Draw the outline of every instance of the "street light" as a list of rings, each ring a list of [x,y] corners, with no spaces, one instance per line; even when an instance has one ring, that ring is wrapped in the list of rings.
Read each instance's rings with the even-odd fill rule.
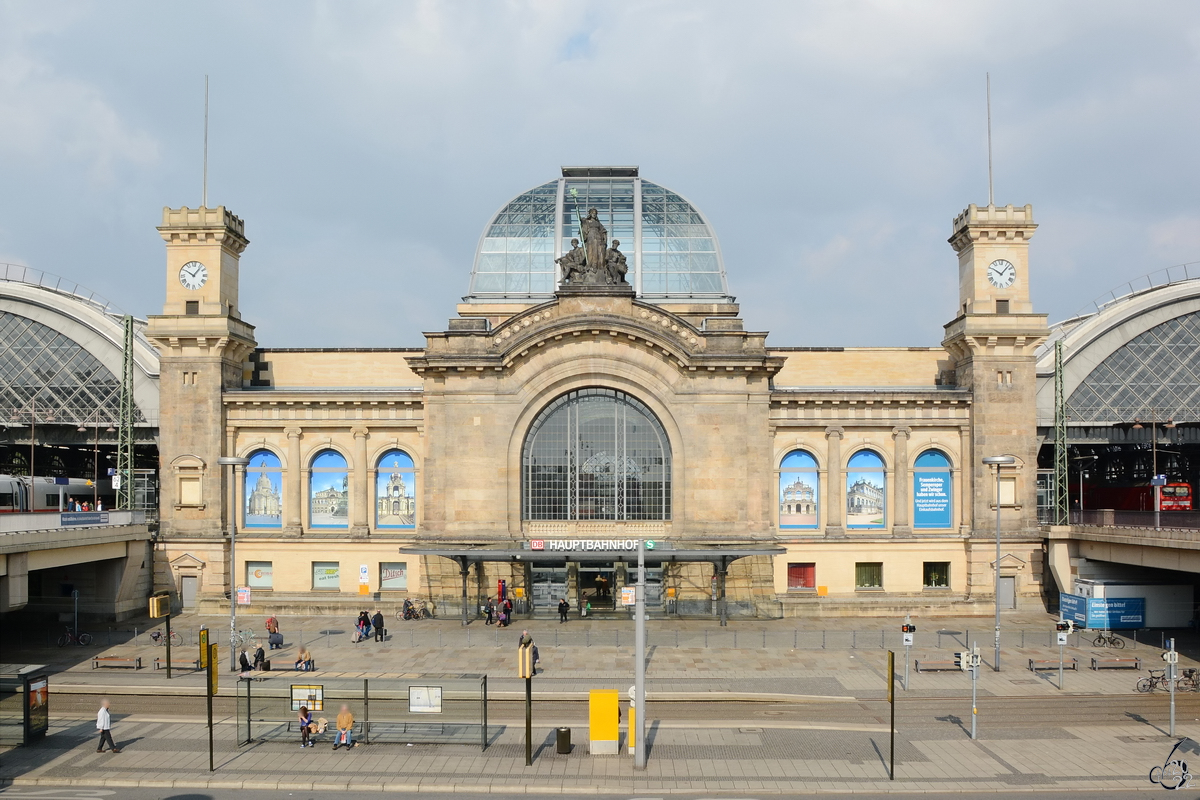
[[[1002,466],[1010,466],[1016,464],[1016,458],[1009,455],[984,457],[982,460],[985,465],[994,466],[996,470],[996,548],[994,568],[995,622],[994,645],[995,649],[994,658],[994,671],[1000,671],[1000,594],[999,590],[1001,547],[1001,486],[1000,471]]]
[[[99,415],[100,411],[98,408],[92,415],[92,419],[94,431],[93,474],[93,499],[92,510],[98,510],[98,459]],[[106,432],[113,433],[115,429],[110,422],[106,428]],[[86,432],[86,426],[82,423],[77,429],[78,432]]]
[[[1151,417],[1150,422],[1152,429],[1151,437],[1152,449],[1152,478],[1151,482],[1154,495],[1154,526],[1156,530],[1160,530],[1161,488],[1157,467],[1157,433],[1156,429],[1159,424],[1168,429],[1172,429],[1176,427],[1172,419],[1160,420],[1156,409],[1151,409]],[[1139,418],[1135,418],[1132,429],[1141,430],[1144,426]]]
[[[250,464],[250,459],[235,457],[218,457],[218,465],[230,467],[229,482],[229,502],[228,506],[230,533],[230,562],[229,569],[230,591],[230,655],[231,671],[238,671],[238,660],[235,646],[236,636],[236,616],[237,592],[235,546],[236,548],[236,493],[235,472],[237,467],[244,467]]]

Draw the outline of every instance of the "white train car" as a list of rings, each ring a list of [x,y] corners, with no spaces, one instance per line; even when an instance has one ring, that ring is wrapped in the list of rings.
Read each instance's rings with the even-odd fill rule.
[[[35,476],[32,481],[32,489],[29,476],[0,475],[0,513],[69,511],[72,499],[80,504],[87,503],[92,510],[113,508],[115,504],[115,494],[109,478],[101,478],[97,483],[85,478],[63,478]]]

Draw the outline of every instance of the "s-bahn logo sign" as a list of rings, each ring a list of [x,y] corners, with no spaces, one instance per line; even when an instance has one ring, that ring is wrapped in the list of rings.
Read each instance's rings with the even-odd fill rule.
[[[529,544],[531,550],[538,551],[636,551],[638,547],[638,539],[617,539],[615,540],[531,540]]]

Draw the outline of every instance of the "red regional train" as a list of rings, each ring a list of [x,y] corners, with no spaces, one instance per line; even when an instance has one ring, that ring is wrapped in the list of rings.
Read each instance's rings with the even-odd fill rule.
[[[1154,511],[1154,488],[1148,484],[1130,484],[1111,486],[1085,485],[1084,507],[1088,509],[1102,509]],[[1190,484],[1181,482],[1172,482],[1160,488],[1160,511],[1191,511],[1194,507],[1193,492]]]

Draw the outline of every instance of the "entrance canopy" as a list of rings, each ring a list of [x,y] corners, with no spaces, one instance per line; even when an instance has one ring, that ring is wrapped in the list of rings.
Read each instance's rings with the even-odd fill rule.
[[[490,547],[435,548],[399,548],[402,554],[426,556],[438,556],[454,560],[464,567],[470,563],[493,562],[529,563],[541,566],[560,566],[570,562],[637,563],[636,540],[623,539],[614,541],[589,542],[584,540],[568,540],[573,547],[562,549],[537,549]],[[755,556],[772,556],[787,553],[783,547],[715,547],[691,549],[655,549],[645,549],[644,559],[647,566],[679,562],[709,562],[722,571],[735,560]],[[623,547],[599,548],[585,545],[626,545],[633,542],[632,548]]]

